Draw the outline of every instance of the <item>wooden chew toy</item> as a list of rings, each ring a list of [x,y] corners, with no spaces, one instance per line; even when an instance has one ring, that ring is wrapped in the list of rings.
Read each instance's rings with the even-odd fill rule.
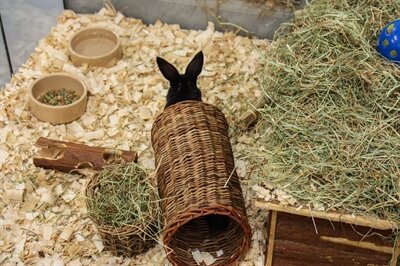
[[[267,102],[265,98],[264,97],[260,97],[255,104],[253,109],[250,109],[245,112],[240,118],[239,121],[240,125],[239,125],[243,130],[250,128],[253,124],[257,122],[259,114],[257,110],[258,109],[263,107]]]
[[[132,161],[137,162],[137,153],[132,151],[127,151],[115,149],[110,149],[102,147],[95,147],[77,143],[59,141],[40,137],[35,144],[40,147],[41,150],[38,156],[33,158],[33,162],[36,167],[41,167],[47,169],[52,169],[67,173],[75,170],[86,169],[100,170],[105,164],[109,163],[128,162]]]

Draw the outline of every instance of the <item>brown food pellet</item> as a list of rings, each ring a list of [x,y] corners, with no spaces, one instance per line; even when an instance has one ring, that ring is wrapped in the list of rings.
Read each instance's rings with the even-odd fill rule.
[[[79,96],[74,92],[76,91],[68,90],[63,88],[59,90],[51,90],[47,92],[42,96],[41,96],[39,100],[40,102],[48,105],[57,106],[61,106],[70,104],[74,102],[79,99]]]

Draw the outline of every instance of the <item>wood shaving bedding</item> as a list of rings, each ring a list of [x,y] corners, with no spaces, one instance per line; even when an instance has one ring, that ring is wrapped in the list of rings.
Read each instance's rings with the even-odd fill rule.
[[[262,68],[260,57],[269,47],[269,41],[236,36],[231,33],[214,32],[214,26],[210,23],[205,31],[183,30],[177,25],[168,25],[160,22],[147,26],[140,21],[103,8],[97,15],[78,15],[71,11],[64,11],[47,37],[40,41],[34,52],[0,93],[0,265],[102,265],[107,264],[130,265],[168,265],[162,245],[158,244],[146,253],[130,259],[115,257],[105,251],[99,235],[92,222],[87,218],[83,195],[87,179],[83,176],[65,174],[33,167],[32,157],[38,154],[39,149],[33,145],[40,136],[59,140],[80,142],[90,145],[133,150],[140,154],[139,160],[146,168],[154,169],[154,161],[150,140],[150,130],[155,117],[163,110],[168,85],[157,68],[154,57],[162,56],[177,66],[181,72],[194,54],[201,49],[205,55],[205,66],[198,82],[205,101],[214,104],[223,110],[231,127],[233,148],[236,156],[238,172],[247,176],[246,161],[239,158],[241,149],[246,148],[246,139],[240,140],[235,125],[239,116],[249,107],[252,101],[260,96],[258,71]],[[30,84],[41,75],[62,71],[81,77],[88,85],[90,94],[86,113],[78,120],[65,125],[53,125],[39,121],[31,114],[27,105],[27,92]],[[108,68],[72,65],[67,55],[67,42],[76,31],[88,26],[104,26],[115,31],[122,39],[123,57],[115,66]],[[250,203],[252,192],[244,185],[244,192],[248,205],[248,214],[254,231],[251,248],[241,265],[263,265],[264,236],[261,230],[265,217],[261,216]]]

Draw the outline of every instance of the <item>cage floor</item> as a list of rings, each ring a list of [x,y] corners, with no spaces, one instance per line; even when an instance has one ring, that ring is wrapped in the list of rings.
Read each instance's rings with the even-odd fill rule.
[[[77,15],[70,11],[63,12],[49,34],[39,42],[34,52],[0,93],[0,214],[0,264],[5,265],[137,265],[168,265],[162,245],[158,244],[146,253],[131,259],[116,257],[105,251],[100,237],[93,224],[86,216],[83,194],[87,180],[85,176],[61,173],[37,168],[32,164],[32,157],[38,154],[39,148],[34,146],[37,138],[43,137],[104,147],[135,150],[140,153],[139,162],[149,169],[154,169],[154,162],[150,139],[150,130],[155,117],[164,109],[167,84],[158,70],[155,61],[155,56],[161,56],[183,69],[197,50],[202,49],[205,55],[205,66],[199,80],[199,86],[202,90],[205,102],[212,103],[223,110],[231,127],[231,140],[235,155],[238,174],[246,180],[250,172],[243,154],[252,138],[252,135],[243,135],[237,127],[238,119],[261,94],[258,87],[260,76],[259,71],[263,66],[260,56],[268,51],[269,41],[236,36],[231,33],[215,32],[211,23],[205,31],[183,30],[176,25],[167,25],[160,22],[147,26],[139,20],[126,17],[109,9],[103,9],[94,15]],[[90,94],[86,113],[77,121],[64,125],[53,125],[38,121],[31,113],[27,104],[27,92],[30,84],[41,75],[55,72],[66,72],[82,78],[88,85]],[[115,66],[108,68],[83,66],[79,67],[73,66],[67,55],[67,42],[78,29],[89,26],[107,26],[122,37],[123,57]],[[265,246],[262,228],[264,219],[250,203],[251,192],[243,182],[249,217],[254,232],[251,249],[240,265],[263,265],[263,250]]]

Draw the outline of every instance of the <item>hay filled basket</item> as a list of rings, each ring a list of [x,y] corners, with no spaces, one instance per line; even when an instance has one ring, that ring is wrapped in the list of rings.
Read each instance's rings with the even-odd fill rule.
[[[112,165],[105,166],[101,172],[95,174],[89,181],[85,191],[88,214],[96,226],[101,236],[105,250],[111,251],[114,255],[130,257],[144,252],[155,245],[160,229],[160,213],[158,195],[156,188],[152,186],[147,178],[146,173],[138,164],[134,162]]]
[[[158,116],[153,125],[151,134],[157,170],[157,177],[159,193],[161,198],[161,208],[165,223],[163,241],[166,247],[169,260],[176,265],[197,265],[192,252],[208,252],[215,260],[212,265],[228,265],[241,258],[247,250],[250,244],[251,230],[247,220],[245,205],[238,176],[235,170],[233,156],[228,134],[228,125],[222,112],[213,105],[195,101],[184,101],[168,107]],[[208,221],[211,216],[228,220],[223,230],[211,231]]]

